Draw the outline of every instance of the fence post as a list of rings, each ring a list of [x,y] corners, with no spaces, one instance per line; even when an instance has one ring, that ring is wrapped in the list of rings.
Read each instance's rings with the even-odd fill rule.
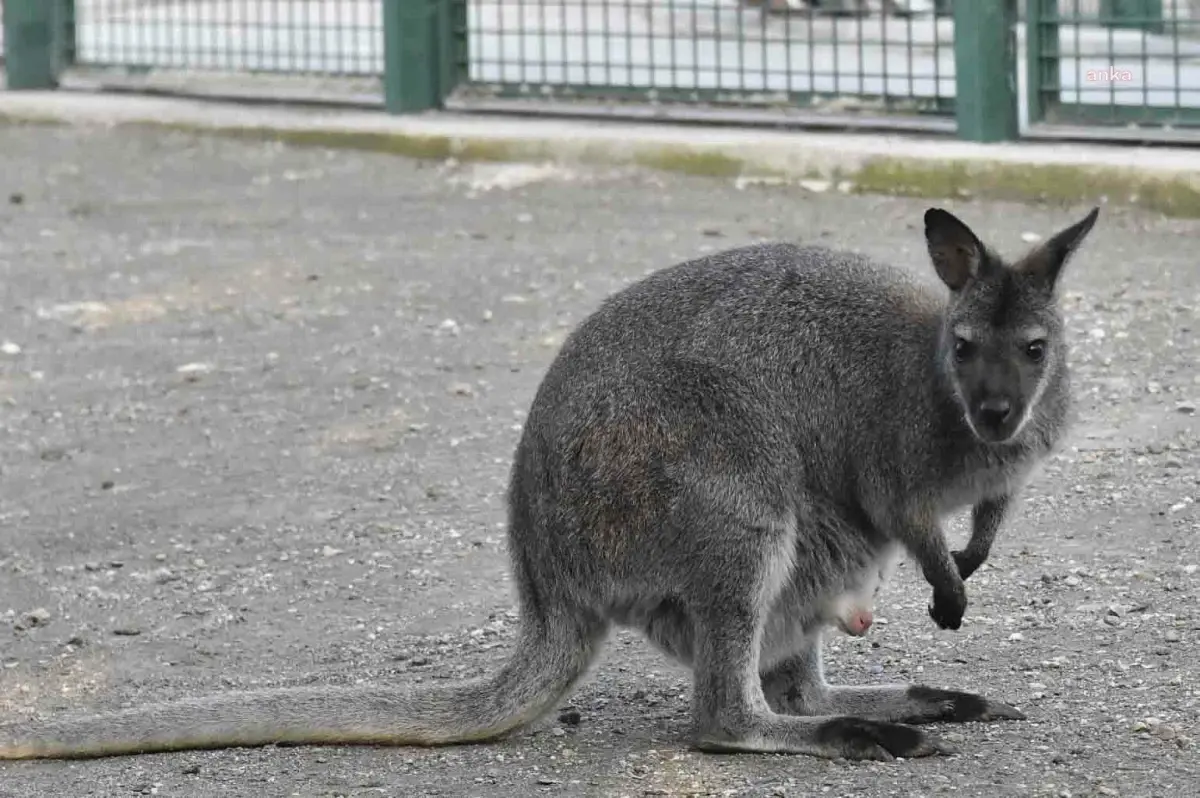
[[[57,29],[61,19],[60,0],[2,0],[5,49],[4,57],[7,89],[12,90],[40,90],[57,88],[61,56],[57,49],[62,41]]]
[[[1162,0],[1101,0],[1099,8],[1100,16],[1104,25],[1116,28],[1130,28],[1144,30],[1149,33],[1162,34],[1164,30],[1164,13]]]
[[[1059,24],[1057,0],[1027,0],[1026,25],[1026,64],[1028,121],[1031,125],[1044,121],[1052,106],[1057,105],[1061,97]]]
[[[461,79],[465,34],[465,0],[380,0],[383,4],[384,48],[384,91],[385,109],[390,113],[398,114],[416,112],[439,108]]]
[[[955,103],[958,135],[961,139],[979,142],[996,142],[1016,139],[1019,134],[1016,52],[1014,26],[1017,17],[1015,0],[971,0],[953,3],[956,82]]]

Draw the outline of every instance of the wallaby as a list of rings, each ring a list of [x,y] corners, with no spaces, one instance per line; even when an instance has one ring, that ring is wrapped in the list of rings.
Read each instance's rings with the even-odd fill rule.
[[[583,679],[613,625],[634,627],[692,671],[691,742],[699,750],[777,752],[878,760],[948,753],[952,748],[912,723],[1022,719],[1017,708],[979,695],[919,685],[832,686],[823,679],[821,638],[830,604],[898,547],[914,560],[933,589],[929,614],[942,629],[960,629],[968,601],[964,581],[987,557],[1008,507],[1036,464],[1055,448],[1069,421],[1067,346],[1055,289],[1062,267],[1094,226],[1099,210],[1049,238],[1014,263],[1005,262],[956,217],[935,207],[923,215],[928,254],[948,294],[923,285],[911,274],[859,255],[812,246],[768,244],[741,247],[664,268],[612,295],[567,338],[536,392],[514,458],[508,491],[509,549],[520,612],[520,628],[510,657],[495,674],[459,684],[385,687],[299,687],[226,694],[0,729],[0,758],[73,757],[270,744],[379,744],[432,746],[494,739],[533,722],[554,708]],[[945,541],[942,518],[973,506],[972,542],[953,556]]]

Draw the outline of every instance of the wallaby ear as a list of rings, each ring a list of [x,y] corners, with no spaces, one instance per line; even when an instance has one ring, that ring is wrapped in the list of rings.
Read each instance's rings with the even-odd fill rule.
[[[953,291],[960,291],[972,277],[976,276],[985,258],[985,247],[966,224],[950,213],[940,208],[929,208],[924,215],[925,236],[930,257],[941,280]]]
[[[1082,220],[1056,234],[1036,247],[1016,267],[1021,271],[1041,278],[1048,289],[1053,290],[1062,268],[1091,231],[1098,217],[1100,207],[1094,207],[1092,211]]]

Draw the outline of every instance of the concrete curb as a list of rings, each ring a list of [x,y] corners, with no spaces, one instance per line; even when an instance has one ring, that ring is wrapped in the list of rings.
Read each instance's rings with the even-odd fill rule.
[[[420,158],[630,165],[700,175],[801,182],[809,188],[928,197],[974,196],[1022,201],[1099,202],[1144,208],[1172,216],[1200,217],[1200,152],[1194,149],[1024,143],[989,145],[899,136],[819,133],[563,120],[537,120],[442,114],[397,117],[370,111],[267,107],[156,97],[58,92],[0,92],[0,120],[12,123],[131,125],[287,142],[295,145],[362,149]]]

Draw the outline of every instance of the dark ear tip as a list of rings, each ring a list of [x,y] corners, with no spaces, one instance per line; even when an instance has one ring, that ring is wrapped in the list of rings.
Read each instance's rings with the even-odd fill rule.
[[[947,211],[939,207],[930,207],[925,212],[923,218],[925,229],[927,233],[933,228],[941,227],[945,229],[948,225],[952,225],[957,221],[954,216]]]

